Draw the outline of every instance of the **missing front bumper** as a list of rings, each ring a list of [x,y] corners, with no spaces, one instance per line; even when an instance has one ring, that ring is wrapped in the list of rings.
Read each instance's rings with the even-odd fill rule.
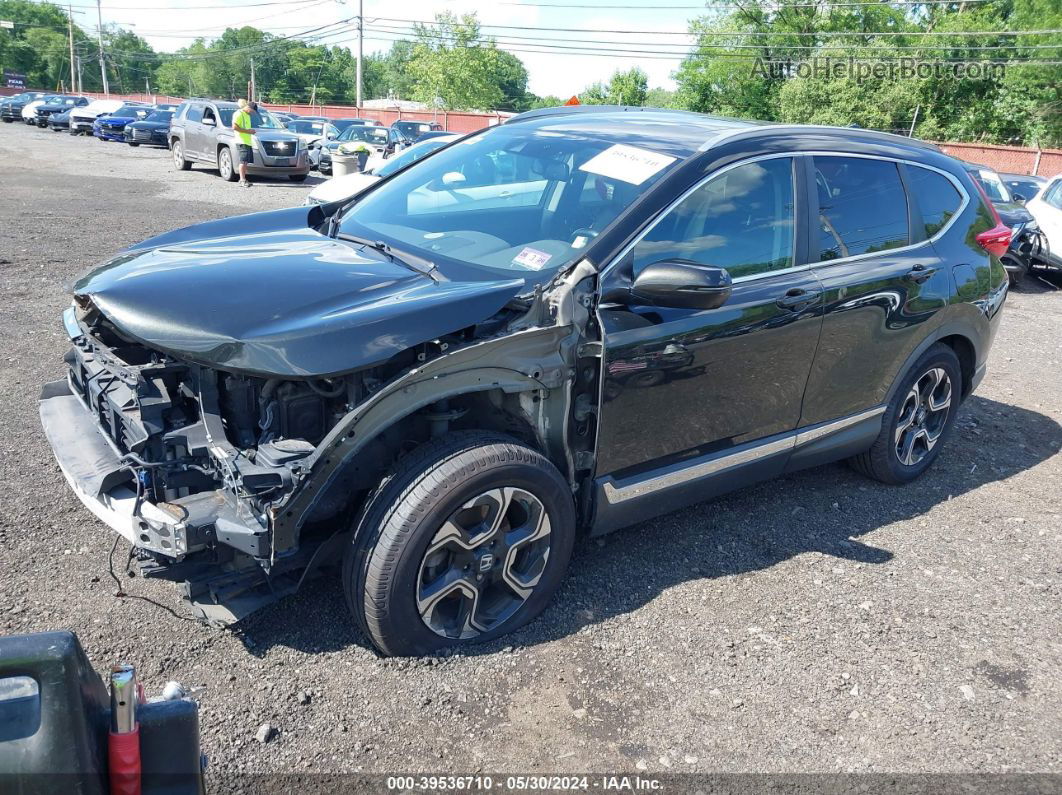
[[[94,416],[65,380],[47,383],[42,390],[39,408],[42,425],[60,468],[74,493],[93,514],[136,547],[179,562],[187,555],[218,543],[260,558],[268,557],[269,545],[268,529],[239,509],[227,491],[222,490],[201,492],[157,505],[139,496],[134,472],[122,459],[118,450],[102,432]]]

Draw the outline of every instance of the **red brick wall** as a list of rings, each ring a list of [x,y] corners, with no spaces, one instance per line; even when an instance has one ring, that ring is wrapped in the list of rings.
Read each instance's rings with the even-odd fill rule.
[[[967,143],[949,143],[939,142],[938,144],[947,154],[966,161],[986,165],[1000,172],[1038,175],[1047,177],[1051,177],[1062,172],[1062,150],[1054,149],[1037,150],[1030,148]]]

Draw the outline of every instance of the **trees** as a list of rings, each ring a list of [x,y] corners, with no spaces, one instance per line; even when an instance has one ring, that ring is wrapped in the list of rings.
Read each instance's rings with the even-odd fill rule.
[[[801,0],[755,0],[726,13],[701,17],[691,22],[690,31],[697,36],[697,46],[676,71],[679,104],[693,110],[765,120],[862,126],[907,134],[914,123],[916,135],[927,138],[1061,146],[1062,142],[1062,67],[1056,64],[1006,65],[1004,71],[956,78],[957,63],[1028,57],[1057,60],[1062,50],[1028,50],[1028,46],[1061,44],[1058,36],[1006,36],[998,31],[1062,28],[1062,9],[1056,0],[1018,0],[967,7],[963,4],[911,5],[904,11],[883,3],[857,6],[829,0],[815,7]],[[810,66],[843,63],[850,58],[867,65],[902,65],[904,59],[934,64],[934,73],[872,75],[811,71]],[[958,34],[948,37],[907,35],[927,32]],[[990,31],[983,36],[969,36],[965,31]]]
[[[459,17],[452,13],[435,14],[435,23],[414,25],[416,39],[410,52],[406,68],[412,80],[410,99],[449,109],[472,109],[485,110],[507,106],[518,110],[529,104],[526,69],[516,57],[498,49],[493,38],[483,36],[475,13]]]
[[[648,78],[645,72],[637,66],[625,71],[617,70],[612,76],[607,84],[599,82],[590,85],[578,97],[583,104],[600,104],[640,106],[646,104],[648,92]]]

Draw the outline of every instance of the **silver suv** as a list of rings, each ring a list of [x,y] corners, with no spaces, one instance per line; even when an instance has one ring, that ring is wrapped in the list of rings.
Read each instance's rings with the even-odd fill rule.
[[[179,170],[188,170],[194,162],[207,164],[217,169],[222,177],[229,181],[237,181],[239,157],[236,147],[237,142],[231,124],[238,107],[234,102],[207,100],[188,100],[181,105],[172,120],[169,135],[169,143],[175,167]],[[248,174],[264,176],[287,176],[291,181],[300,182],[305,180],[311,167],[307,151],[297,136],[287,131],[277,119],[264,109],[253,115],[254,137],[253,163],[248,164]]]

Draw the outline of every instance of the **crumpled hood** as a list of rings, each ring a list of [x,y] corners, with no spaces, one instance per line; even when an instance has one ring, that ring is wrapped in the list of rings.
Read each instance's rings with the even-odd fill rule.
[[[141,243],[82,277],[74,286],[75,298],[83,305],[88,298],[119,330],[155,348],[213,367],[270,376],[300,377],[332,375],[378,363],[410,347],[491,317],[524,286],[523,279],[451,281],[442,272],[437,281],[350,244],[331,239],[306,226],[312,210],[296,208],[210,222],[176,231]]]

